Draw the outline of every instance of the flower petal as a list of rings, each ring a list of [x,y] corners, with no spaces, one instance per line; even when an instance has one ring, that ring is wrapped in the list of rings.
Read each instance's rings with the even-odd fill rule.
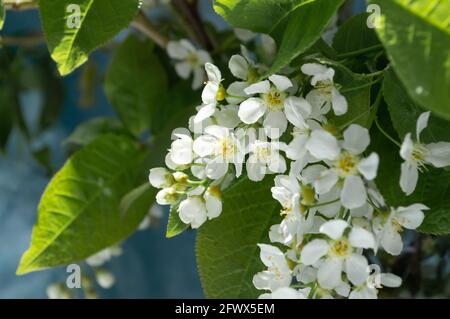
[[[343,148],[355,155],[361,154],[367,147],[370,143],[370,138],[369,131],[365,128],[359,125],[355,124],[351,124],[344,132],[344,139]]]
[[[187,62],[179,62],[181,63],[176,63],[175,66],[176,73],[183,79],[187,79],[192,71],[192,65]]]
[[[372,153],[370,156],[364,159],[359,162],[357,167],[359,172],[364,176],[366,180],[372,180],[376,178],[379,164],[379,157],[377,153]]]
[[[345,264],[347,276],[349,280],[353,285],[358,286],[362,285],[363,283],[367,281],[369,275],[368,268],[368,263],[367,259],[363,256],[358,254],[352,253],[346,260],[346,264]]]
[[[418,143],[420,140],[420,135],[423,130],[428,126],[428,123],[431,112],[427,111],[429,112],[424,112],[419,116],[417,120],[416,132],[416,136]]]
[[[217,139],[212,136],[204,135],[205,136],[201,136],[194,141],[193,145],[193,149],[196,154],[201,157],[209,156],[210,155],[214,153],[216,144],[217,144]]]
[[[300,258],[302,263],[306,265],[312,265],[314,264],[327,253],[329,248],[329,244],[325,240],[321,239],[315,239],[305,245],[301,252],[301,256]]]
[[[345,114],[348,110],[348,103],[346,99],[337,89],[333,87],[332,92],[332,106],[334,113],[338,116]]]
[[[270,82],[267,80],[263,80],[265,81],[258,82],[251,85],[244,90],[245,93],[249,95],[258,94],[268,93],[270,90]]]
[[[326,131],[322,130],[314,130],[311,134],[309,141],[307,142],[306,147],[311,154],[318,159],[325,160],[334,160],[339,156],[340,150],[337,139],[333,135]]]
[[[354,226],[350,232],[348,238],[350,243],[353,247],[360,248],[368,249],[371,248],[375,248],[375,239],[372,233],[363,228],[355,226]]]
[[[285,112],[286,116],[290,123],[299,128],[304,128],[308,126],[304,120],[308,118],[312,111],[312,107],[308,101],[302,98],[298,97],[288,97],[285,101]]]
[[[425,146],[428,151],[425,156],[425,160],[430,163],[434,166],[438,168],[440,168],[445,167],[450,165],[450,143],[446,142],[440,142],[436,143],[432,143]]]
[[[342,237],[345,229],[349,226],[347,222],[343,220],[332,220],[323,224],[320,228],[320,232],[326,235],[331,238],[331,239],[336,240]]]
[[[282,112],[269,112],[264,120],[263,125],[265,129],[266,133],[266,135],[272,139],[277,139],[286,131],[288,123],[285,114]]]
[[[328,171],[324,171],[314,183],[314,187],[316,191],[317,194],[322,195],[320,194],[325,194],[329,192],[337,182],[339,178],[337,174],[334,171],[330,170],[326,170]]]
[[[250,98],[245,101],[241,103],[238,113],[240,120],[246,124],[252,124],[257,122],[265,113],[267,109],[265,105],[263,100],[258,98]]]
[[[407,162],[403,162],[401,165],[401,170],[400,185],[403,192],[407,195],[411,195],[414,191],[416,187],[418,179],[418,169],[412,165]]]
[[[343,264],[341,259],[326,259],[320,266],[317,274],[318,278],[319,285],[323,288],[328,289],[334,289],[342,283],[342,276],[341,278]]]
[[[344,184],[341,195],[341,201],[344,207],[351,209],[359,208],[365,204],[367,199],[367,193],[362,179],[358,176],[349,176],[345,178]]]
[[[205,120],[209,118],[215,113],[216,109],[216,105],[215,103],[213,104],[207,104],[201,107],[201,108],[198,112],[194,118],[194,124],[198,124]]]
[[[205,68],[209,81],[215,83],[215,84],[219,84],[221,82],[222,78],[222,76],[220,70],[213,64],[208,62],[208,63],[205,64]]]
[[[269,80],[275,85],[278,90],[282,92],[293,86],[293,85],[290,79],[284,76],[274,74],[270,76],[269,75]]]
[[[247,61],[243,56],[239,55],[233,55],[229,61],[228,65],[231,72],[234,76],[242,80],[247,80],[249,68],[248,62]]]

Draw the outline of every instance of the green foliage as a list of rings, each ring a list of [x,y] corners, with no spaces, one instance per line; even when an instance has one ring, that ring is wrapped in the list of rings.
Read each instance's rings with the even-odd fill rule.
[[[386,49],[390,59],[399,77],[405,85],[409,95],[418,103],[425,108],[433,111],[445,118],[450,119],[450,25],[447,20],[450,15],[450,2],[446,0],[403,0],[381,1],[372,1],[380,6],[382,15],[381,24],[377,31]]]
[[[169,238],[175,237],[183,232],[187,229],[188,229],[188,225],[182,222],[177,211],[178,207],[179,206],[175,206],[171,208],[171,209],[169,217],[168,222],[166,233],[166,237]]]
[[[309,0],[240,0],[214,0],[214,9],[219,14],[233,27],[251,30],[257,32],[269,34],[275,29],[277,25],[281,23],[291,11],[298,6],[311,1]]]
[[[149,129],[152,119],[159,107],[162,99],[164,99],[167,91],[167,81],[166,72],[156,56],[153,53],[153,44],[148,41],[141,41],[135,36],[130,36],[121,45],[117,50],[107,71],[105,82],[105,93],[124,124],[133,134],[138,135],[144,131]]]
[[[276,41],[279,48],[278,53],[272,66],[267,74],[276,72],[286,66],[298,56],[309,48],[320,38],[321,34],[329,23],[343,1],[339,0],[289,0],[281,1],[267,0],[263,1],[255,0],[215,0],[214,5],[216,12],[223,16],[225,20],[234,27],[249,29],[253,31],[270,34]]]
[[[5,10],[3,2],[3,0],[0,0],[0,30],[2,29],[4,24],[5,18]]]
[[[278,53],[274,62],[268,73],[274,73],[286,66],[299,55],[304,52],[314,44],[320,37],[322,33],[329,24],[333,16],[343,1],[341,0],[316,0],[307,2],[290,12],[285,21],[275,29],[272,35],[276,39],[278,46]]]
[[[99,136],[106,133],[111,132],[120,132],[121,123],[115,118],[102,117],[98,117],[87,121],[80,124],[74,131],[65,141],[66,144],[70,144],[75,145],[84,146],[90,143]]]
[[[86,61],[90,53],[98,47],[110,40],[121,30],[128,26],[137,13],[139,4],[139,0],[130,0],[126,1],[120,0],[39,0],[39,6],[43,29],[47,39],[48,47],[52,57],[58,65],[58,69],[61,75],[67,75]],[[79,28],[75,27],[71,27],[70,23],[75,21],[74,11],[68,11],[70,5],[79,5],[81,14]]]
[[[277,202],[272,199],[270,189],[273,183],[273,177],[268,176],[264,181],[257,183],[252,182],[243,177],[223,193],[223,211],[220,217],[207,223],[200,228],[197,238],[197,260],[200,277],[205,294],[209,298],[254,298],[258,296],[258,292],[254,287],[252,283],[253,276],[264,268],[259,258],[259,252],[258,243],[265,243],[269,242],[268,231],[270,226],[280,221],[280,208]]]
[[[381,45],[374,30],[367,27],[368,13],[362,13],[352,17],[343,23],[338,30],[333,39],[333,48],[341,54],[347,54],[361,50],[366,50],[372,47]]]
[[[384,87],[384,96],[386,100],[393,124],[393,125],[401,139],[408,133],[412,133],[414,137],[415,135],[417,118],[418,118],[420,114],[426,111],[414,102],[408,95],[405,89],[394,72],[395,71],[389,70],[385,73]],[[450,122],[433,115],[431,115],[427,128],[421,133],[421,141],[427,143],[445,141],[450,141]]]
[[[450,172],[442,169],[429,168],[420,174],[419,181],[415,191],[411,196],[407,196],[401,191],[399,183],[400,177],[400,164],[402,160],[399,154],[399,148],[388,140],[374,128],[372,134],[372,147],[380,154],[380,165],[376,182],[381,192],[386,199],[389,205],[394,207],[410,205],[416,203],[423,203],[431,209],[425,213],[426,217],[418,231],[433,234],[450,234]],[[409,98],[392,71],[387,71],[384,83],[384,92],[392,120],[392,125],[384,111],[381,120],[381,125],[391,136],[395,135],[394,126],[402,138],[408,131],[415,135],[416,121],[421,111]],[[435,123],[436,118],[431,118],[428,126],[423,133],[424,141],[435,141],[434,133],[440,141],[444,136],[438,135],[445,132]],[[446,124],[443,129],[450,127]],[[447,139],[449,134],[447,129]]]
[[[129,192],[137,183],[139,172],[138,168],[142,162],[145,152],[134,142],[127,137],[108,134],[100,137],[71,157],[51,181],[42,197],[38,210],[38,220],[33,230],[32,239],[30,247],[23,255],[16,274],[23,274],[40,269],[62,265],[82,260],[97,252],[122,240],[134,231],[148,210],[142,208],[149,207],[149,201],[155,200],[150,195],[142,200],[135,202],[124,212],[119,209],[121,198]]]

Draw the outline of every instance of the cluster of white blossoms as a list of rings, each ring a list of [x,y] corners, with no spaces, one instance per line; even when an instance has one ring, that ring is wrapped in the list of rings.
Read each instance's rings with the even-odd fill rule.
[[[208,78],[202,93],[202,103],[189,121],[189,129],[176,129],[173,134],[173,142],[166,157],[166,168],[151,168],[149,179],[153,186],[160,189],[157,195],[157,204],[169,205],[184,223],[196,229],[209,219],[218,218],[222,211],[221,193],[234,179],[246,174],[251,181],[259,182],[268,174],[274,177],[273,198],[281,204],[282,223],[270,227],[270,241],[276,245],[260,244],[262,262],[268,268],[255,275],[253,281],[255,288],[265,291],[260,298],[376,298],[380,287],[399,287],[401,278],[389,273],[371,274],[367,254],[375,254],[381,249],[392,255],[400,255],[403,245],[401,234],[403,229],[415,229],[422,223],[427,206],[420,204],[395,208],[387,205],[375,185],[379,162],[379,154],[367,152],[371,137],[367,128],[351,123],[343,127],[335,127],[330,119],[347,113],[349,106],[334,80],[335,70],[325,65],[310,62],[301,66],[302,76],[310,82],[303,88],[294,80],[279,73],[260,79],[266,68],[254,62],[244,48],[242,54],[233,56],[229,62],[229,70],[238,79],[225,88],[221,71],[214,64],[206,63],[205,68]],[[402,166],[402,188],[411,193],[417,180],[417,170],[427,163],[440,167],[449,164],[448,148],[440,143],[423,145],[418,138],[415,144],[407,134],[401,152],[405,162]],[[417,135],[425,128],[429,113],[425,113],[419,120]]]

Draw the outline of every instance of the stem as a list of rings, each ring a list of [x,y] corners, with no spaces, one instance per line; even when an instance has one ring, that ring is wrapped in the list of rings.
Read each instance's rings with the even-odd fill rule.
[[[346,53],[341,54],[337,56],[340,59],[357,56],[374,52],[378,51],[378,50],[383,48],[383,46],[382,44],[378,44],[376,45],[358,50]]]
[[[337,199],[330,201],[322,203],[316,204],[317,205],[306,206],[309,208],[313,208],[320,207],[335,203],[339,201],[340,199],[341,198],[337,198]]]
[[[202,22],[199,14],[197,8],[197,0],[172,0],[172,4],[175,10],[179,15],[182,19],[189,35],[198,42],[206,49],[209,51],[214,51],[216,45],[209,36],[206,31]]]
[[[401,144],[389,135],[381,126],[378,121],[378,119],[376,116],[374,120],[377,127],[383,135],[385,135],[388,139],[399,147],[401,148]]]
[[[377,83],[382,80],[382,76],[374,81],[372,81],[368,83],[355,87],[353,87],[341,90],[341,93],[345,93],[355,91],[366,87],[371,86]]]
[[[33,35],[21,37],[0,37],[0,45],[7,46],[15,46],[26,47],[30,47],[38,45],[45,43],[45,39],[43,35],[41,34],[37,34],[39,35]]]
[[[168,38],[160,33],[150,20],[148,19],[142,11],[140,11],[135,19],[132,23],[132,26],[141,32],[156,43],[156,44],[162,48],[166,47],[168,42]]]

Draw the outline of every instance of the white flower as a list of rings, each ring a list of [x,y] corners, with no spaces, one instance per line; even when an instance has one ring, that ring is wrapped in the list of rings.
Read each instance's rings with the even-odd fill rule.
[[[212,116],[215,112],[217,108],[217,103],[223,101],[225,98],[225,90],[221,84],[222,80],[222,75],[219,69],[214,65],[210,63],[205,63],[205,69],[208,77],[208,81],[205,86],[202,92],[202,101],[203,103],[200,107],[197,114],[194,118],[194,123],[199,123],[208,118]]]
[[[122,254],[122,249],[118,246],[113,246],[105,249],[93,255],[86,259],[86,263],[91,266],[94,267],[98,267],[109,261],[112,257],[119,256]]]
[[[355,124],[351,124],[344,133],[344,140],[341,148],[336,138],[329,133],[323,130],[317,130],[313,131],[306,147],[312,155],[320,159],[329,160],[330,169],[323,172],[313,185],[318,194],[324,194],[329,192],[340,179],[344,181],[340,198],[343,206],[349,209],[353,209],[358,208],[366,204],[367,197],[367,193],[362,176],[369,181],[373,180],[377,174],[379,159],[378,154],[372,153],[368,158],[361,158],[360,154],[366,149],[370,142],[370,137],[367,129]]]
[[[149,177],[149,181],[152,186],[156,188],[161,188],[170,187],[174,182],[173,176],[172,175],[167,169],[163,168],[154,168],[150,170]]]
[[[236,136],[236,134],[227,128],[215,125],[211,125],[204,130],[206,134],[199,137],[194,141],[193,148],[195,153],[202,158],[208,158],[205,170],[206,175],[208,178],[216,180],[224,176],[228,171],[230,162],[234,164],[236,169],[236,177],[240,176],[242,172],[242,167],[245,155],[245,151],[241,137]]]
[[[354,248],[362,248],[366,249],[375,247],[375,240],[372,233],[359,227],[353,227],[347,236],[343,233],[349,226],[347,222],[343,220],[333,220],[323,224],[320,229],[320,232],[328,236],[331,240],[317,239],[313,240],[303,247],[301,254],[301,262],[306,265],[313,265],[320,261],[317,275],[318,281],[320,286],[326,289],[333,289],[339,286],[342,282],[341,273],[345,271],[350,282],[356,285],[363,283],[367,277],[367,269],[368,263],[365,257],[357,253]]]
[[[67,288],[61,283],[54,283],[50,285],[46,288],[46,293],[49,299],[70,299],[71,295]]]
[[[242,122],[246,124],[252,124],[264,117],[263,125],[266,130],[266,134],[271,138],[278,138],[286,131],[288,123],[285,113],[285,108],[289,105],[297,105],[299,98],[288,97],[288,89],[293,86],[292,82],[287,77],[279,75],[271,75],[269,79],[251,85],[244,90],[246,94],[251,95],[259,94],[259,97],[251,97],[241,103],[238,114]]]
[[[157,194],[156,197],[156,202],[160,205],[170,205],[174,204],[178,201],[180,196],[178,193],[177,189],[174,187],[169,187],[161,189]]]
[[[311,81],[311,85],[315,87],[307,96],[306,98],[312,105],[314,110],[316,110],[318,116],[326,114],[332,107],[336,115],[342,115],[346,113],[348,109],[348,104],[345,98],[336,88],[333,79],[336,72],[331,68],[329,68],[320,64],[312,63],[302,65],[301,70],[306,75],[312,76]]]
[[[255,181],[261,181],[266,174],[283,173],[286,171],[286,162],[283,156],[279,152],[281,146],[279,142],[271,142],[256,140],[251,143],[249,147],[250,155],[248,159],[246,164],[247,174],[250,180]]]
[[[204,72],[203,68],[204,64],[212,61],[212,60],[208,52],[201,50],[196,49],[188,40],[184,39],[178,41],[169,41],[167,47],[167,51],[169,56],[173,59],[178,61],[175,65],[175,69],[177,73],[181,78],[186,79],[193,73],[193,79],[192,88],[195,90],[201,87],[204,79]]]
[[[293,212],[299,213],[300,197],[300,186],[298,180],[294,176],[280,175],[275,177],[275,186],[271,188],[272,196],[280,203],[284,210],[284,214],[289,214]]]
[[[400,150],[400,154],[404,161],[401,166],[401,172],[400,185],[402,190],[408,195],[412,194],[416,187],[418,179],[418,173],[428,164],[440,168],[450,165],[450,143],[446,142],[442,142],[427,144],[420,143],[420,133],[427,127],[430,114],[430,112],[425,112],[420,115],[417,121],[416,134],[417,142],[412,142],[411,133],[406,135]]]
[[[169,152],[170,156],[170,160],[176,165],[186,165],[191,164],[194,158],[193,149],[193,141],[190,135],[184,134],[179,134],[177,133],[173,135],[178,139],[172,142],[170,151]],[[171,167],[168,165],[170,169]],[[167,165],[167,160],[166,163]]]
[[[407,207],[400,207],[396,209],[392,209],[388,216],[381,215],[376,217],[374,221],[374,230],[377,236],[377,241],[386,251],[392,255],[399,255],[404,247],[400,233],[403,228],[411,229],[415,229],[420,226],[424,218],[423,210],[428,210],[429,208],[422,204],[414,204]]]
[[[288,287],[281,287],[270,293],[263,294],[258,297],[258,299],[307,299],[308,296],[310,292],[311,288],[307,288],[299,289],[298,290]]]
[[[96,280],[100,287],[107,289],[111,288],[115,283],[115,277],[113,273],[104,269],[99,269],[95,271],[95,274]]]
[[[220,189],[216,186],[208,188],[202,197],[201,195],[204,191],[203,187],[196,188],[193,193],[189,194],[187,199],[183,200],[180,204],[178,210],[180,219],[186,224],[190,224],[193,229],[199,228],[207,219],[217,218],[221,214],[222,208],[222,203],[220,197]]]
[[[384,287],[396,288],[400,286],[402,282],[401,278],[393,274],[389,273],[380,273],[382,274],[377,274],[369,276],[365,283],[353,288],[349,295],[349,299],[377,299],[378,289]]]
[[[253,283],[256,288],[262,290],[269,290],[274,291],[279,288],[285,287],[289,287],[292,280],[292,273],[287,262],[286,258],[279,248],[270,245],[262,244],[258,244],[261,250],[260,257],[264,265],[268,267],[268,269],[257,274],[253,278]]]

